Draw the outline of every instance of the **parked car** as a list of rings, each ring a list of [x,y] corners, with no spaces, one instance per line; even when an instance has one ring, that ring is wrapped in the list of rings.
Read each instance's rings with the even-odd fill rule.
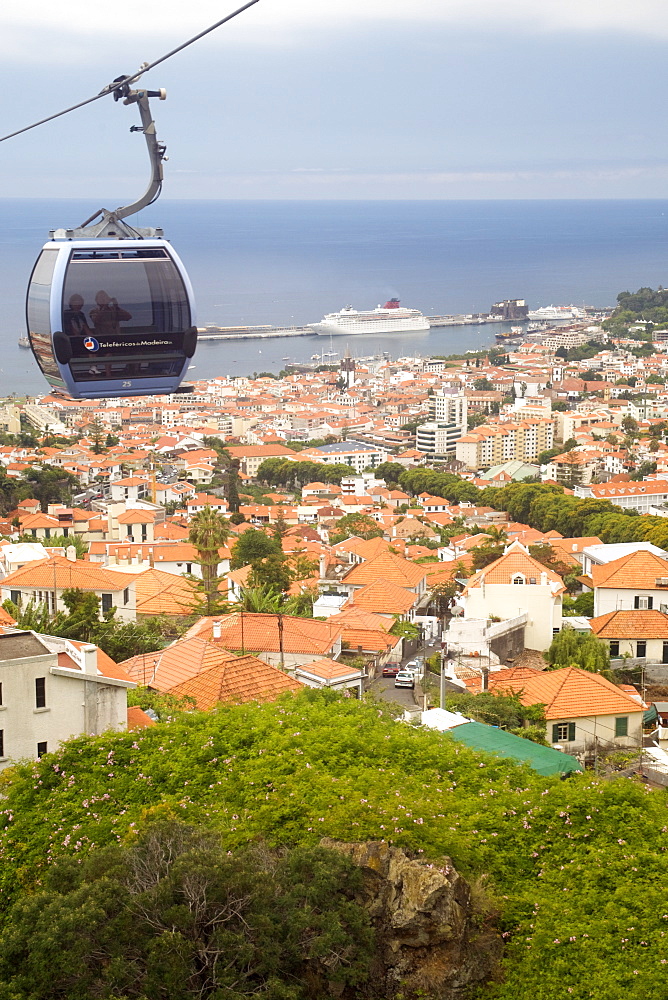
[[[409,688],[414,689],[415,685],[415,675],[409,671],[401,670],[396,675],[394,683],[395,688]]]
[[[412,659],[405,664],[401,669],[405,671],[408,671],[415,675],[418,675],[422,673],[422,666],[421,662],[417,659]]]
[[[393,664],[385,664],[382,669],[382,677],[396,677],[400,669],[399,665]]]

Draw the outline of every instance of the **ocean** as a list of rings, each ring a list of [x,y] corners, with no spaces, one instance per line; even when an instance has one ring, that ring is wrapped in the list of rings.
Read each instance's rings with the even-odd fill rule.
[[[426,202],[172,201],[165,199],[136,217],[138,226],[161,225],[188,267],[198,303],[197,325],[275,324],[281,326],[314,322],[348,304],[366,310],[397,295],[405,306],[430,314],[486,312],[495,300],[524,297],[532,308],[553,304],[612,306],[619,291],[668,284],[668,201],[448,201]],[[50,228],[78,225],[96,209],[90,202],[0,199],[0,325],[6,347],[0,358],[0,394],[39,394],[46,388],[29,351],[18,348],[17,339],[24,329],[24,294],[31,268]],[[338,352],[324,361],[336,361],[348,345],[355,357],[387,352],[393,357],[452,353],[492,345],[497,326],[437,328],[423,334],[344,338],[305,337],[202,343],[193,360],[192,378],[280,370],[288,360],[307,361],[317,352]]]

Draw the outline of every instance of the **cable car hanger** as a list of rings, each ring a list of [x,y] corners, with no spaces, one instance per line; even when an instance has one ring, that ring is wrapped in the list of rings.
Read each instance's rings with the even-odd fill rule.
[[[166,99],[166,91],[162,88],[156,91],[144,90],[131,90],[126,77],[118,77],[113,95],[115,101],[122,100],[125,105],[136,103],[139,109],[142,125],[130,127],[130,132],[143,132],[149,156],[151,174],[147,189],[141,197],[128,205],[120,207],[113,211],[101,208],[75,229],[55,229],[50,231],[51,239],[82,239],[99,238],[120,239],[163,238],[162,228],[135,228],[122,221],[155,202],[160,195],[163,179],[162,163],[166,158],[166,145],[158,141],[155,124],[150,111],[149,98]],[[101,216],[101,220],[95,225],[90,225]]]
[[[193,386],[180,385],[197,345],[194,295],[185,267],[160,229],[138,229],[124,221],[157,199],[162,186],[166,146],[158,141],[149,103],[150,98],[166,99],[166,91],[131,87],[144,73],[259,1],[253,0],[151,64],[144,63],[134,75],[118,77],[96,96],[19,131],[26,131],[109,94],[126,105],[137,104],[142,124],[130,129],[144,134],[152,172],[145,192],[136,200],[113,211],[99,209],[78,228],[51,230],[49,242],[43,247],[31,274],[26,300],[26,316],[31,350],[52,391],[64,392],[74,399],[94,399],[192,392]]]

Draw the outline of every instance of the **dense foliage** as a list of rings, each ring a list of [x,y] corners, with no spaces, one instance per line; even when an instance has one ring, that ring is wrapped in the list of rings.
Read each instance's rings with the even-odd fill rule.
[[[655,290],[648,287],[644,287],[633,293],[626,291],[620,293],[617,297],[618,305],[609,320],[604,322],[604,328],[614,336],[627,334],[629,326],[638,321],[652,325],[664,326],[668,321],[668,291],[662,288]]]
[[[130,657],[158,650],[164,647],[170,639],[178,637],[183,629],[167,616],[158,615],[140,622],[128,622],[115,619],[116,608],[112,608],[100,618],[100,600],[93,592],[85,592],[77,588],[63,590],[62,599],[68,609],[52,615],[44,602],[36,605],[31,600],[25,608],[20,608],[7,599],[2,606],[15,620],[19,628],[79,641],[95,643],[117,663]]]
[[[45,1000],[88,1000],[92,997],[117,997],[130,1000],[186,1000],[195,996],[239,1000],[259,993],[268,1000],[308,1000],[368,979],[373,939],[367,912],[353,902],[353,894],[361,888],[361,871],[340,854],[317,847],[270,850],[260,843],[227,853],[218,837],[175,821],[153,822],[129,847],[113,846],[92,851],[79,864],[69,857],[52,864],[37,892],[18,901],[9,913],[8,928],[0,938],[0,978],[16,997],[39,997]]]
[[[546,658],[552,669],[573,666],[592,672],[608,675],[610,670],[610,658],[608,645],[591,632],[582,633],[569,628],[564,628],[555,635],[546,654]]]
[[[33,465],[20,477],[8,476],[4,468],[0,468],[0,515],[13,511],[21,500],[32,498],[39,500],[42,511],[46,511],[49,504],[57,503],[72,504],[72,495],[82,489],[76,476],[61,469],[48,466]]]
[[[476,505],[507,511],[511,520],[527,524],[543,532],[557,530],[565,537],[598,536],[605,543],[648,540],[661,547],[668,548],[668,520],[663,518],[626,512],[608,501],[578,498],[564,493],[562,487],[539,483],[514,483],[502,488],[491,487],[480,490],[471,483],[449,473],[440,473],[426,469],[404,470],[399,479],[400,488],[415,496],[424,491],[446,498],[452,503],[468,501]]]
[[[665,796],[626,778],[602,782],[589,775],[545,778],[520,765],[474,753],[447,735],[417,730],[393,720],[385,708],[309,690],[276,704],[229,706],[209,715],[194,713],[140,732],[74,739],[56,753],[4,773],[0,839],[0,940],[3,955],[15,955],[4,975],[21,976],[26,952],[12,952],[14,926],[39,891],[74,892],[77,879],[52,886],[50,868],[66,871],[65,859],[84,859],[96,848],[132,848],[135,833],[154,818],[174,819],[217,834],[223,850],[235,853],[260,838],[271,847],[314,848],[322,836],[362,840],[383,838],[437,860],[447,854],[468,877],[484,876],[500,907],[506,944],[503,981],[486,987],[481,995],[496,1000],[620,1000],[641,1000],[664,993],[668,914],[665,902],[665,832],[668,822]],[[59,914],[57,898],[54,912],[61,921],[69,913],[71,934],[52,934],[54,974],[64,968],[58,950],[68,949],[78,970],[78,921],[92,912],[73,908]],[[0,990],[2,1000],[27,1000],[42,994],[15,981]]]
[[[343,476],[355,476],[355,470],[347,464],[339,463],[329,465],[308,460],[296,461],[290,459],[270,458],[263,461],[259,467],[256,476],[259,481],[268,485],[300,489],[309,482],[335,483],[339,486]]]

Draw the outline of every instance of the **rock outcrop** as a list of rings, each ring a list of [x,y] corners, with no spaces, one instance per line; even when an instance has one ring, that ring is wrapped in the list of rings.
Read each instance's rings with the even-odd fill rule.
[[[468,986],[489,978],[501,954],[501,939],[493,925],[493,916],[483,908],[473,905],[471,887],[446,858],[436,864],[421,860],[383,842],[349,843],[324,838],[320,846],[343,853],[364,871],[364,886],[357,902],[367,910],[375,930],[377,942],[373,973],[374,981],[384,989],[379,995],[390,997],[400,988],[405,996],[417,991],[427,992],[440,1000],[459,1000]]]

